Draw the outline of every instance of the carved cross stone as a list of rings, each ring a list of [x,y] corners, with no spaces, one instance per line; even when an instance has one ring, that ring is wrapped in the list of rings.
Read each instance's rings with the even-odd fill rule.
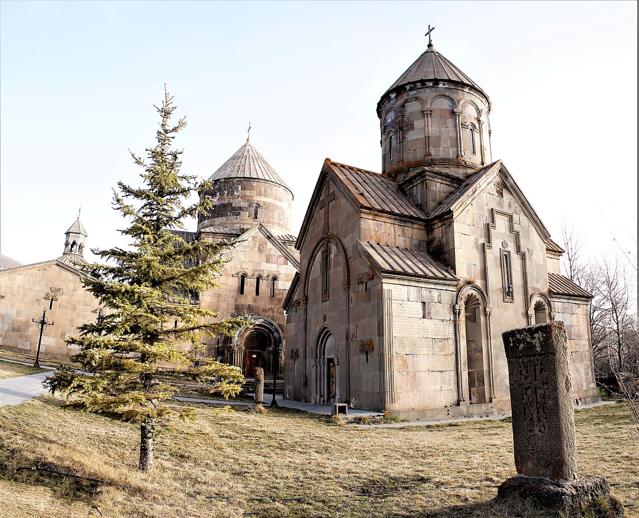
[[[510,331],[503,334],[504,343],[508,364],[511,400],[515,461],[517,472],[522,475],[570,481],[576,479],[575,430],[571,383],[565,330],[562,322],[553,322],[546,324]]]
[[[324,197],[319,201],[318,208],[323,209],[324,217],[324,226],[323,231],[325,234],[329,232],[329,206],[331,202],[335,200],[335,192],[329,192],[329,184],[327,181],[324,191]]]
[[[503,482],[498,489],[498,498],[519,511],[523,505],[531,505],[544,511],[543,516],[597,516],[601,509],[607,509],[606,517],[624,517],[623,505],[610,494],[609,483],[602,477],[581,475],[577,480],[574,414],[567,340],[563,322],[554,321],[549,323],[508,331],[502,335],[508,364],[515,463],[518,475]]]

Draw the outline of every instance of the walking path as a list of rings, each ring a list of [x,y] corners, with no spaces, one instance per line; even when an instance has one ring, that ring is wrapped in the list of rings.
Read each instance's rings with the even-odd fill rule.
[[[295,401],[287,400],[278,394],[276,400],[278,407],[302,411],[314,414],[323,415],[331,415],[331,407],[328,405],[322,405],[306,403]],[[173,399],[185,402],[202,404],[217,405],[244,406],[249,407],[254,405],[249,401],[238,401],[218,399],[211,399],[184,397],[177,397]],[[379,412],[350,408],[348,410],[348,418],[361,417],[383,416],[383,413]],[[264,406],[268,407],[271,403],[272,399],[272,394],[264,394]],[[252,394],[247,395],[252,396]]]
[[[0,381],[0,406],[11,405],[18,405],[42,394],[48,390],[42,384],[46,377],[50,375],[50,372],[41,372],[34,374],[10,378]]]

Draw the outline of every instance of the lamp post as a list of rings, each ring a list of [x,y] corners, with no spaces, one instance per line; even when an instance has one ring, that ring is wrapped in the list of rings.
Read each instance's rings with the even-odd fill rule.
[[[279,364],[280,348],[280,342],[281,338],[277,335],[275,337],[273,349],[273,389],[272,396],[271,407],[278,407],[276,400],[276,383],[278,371]]]
[[[41,347],[41,342],[43,334],[43,331],[46,326],[53,326],[54,322],[47,321],[46,316],[46,308],[43,312],[42,317],[39,319],[32,318],[32,322],[38,324],[40,328],[36,359],[34,363],[34,368],[39,368],[40,366],[39,362],[39,358]]]

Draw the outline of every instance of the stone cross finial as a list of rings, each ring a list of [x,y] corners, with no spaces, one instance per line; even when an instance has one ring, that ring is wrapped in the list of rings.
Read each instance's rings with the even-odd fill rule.
[[[436,28],[428,25],[428,30],[425,34],[428,38],[428,48],[432,48],[433,47],[431,35],[432,31]]]
[[[251,123],[249,120],[249,123],[247,131],[247,142],[251,141],[250,140]]]

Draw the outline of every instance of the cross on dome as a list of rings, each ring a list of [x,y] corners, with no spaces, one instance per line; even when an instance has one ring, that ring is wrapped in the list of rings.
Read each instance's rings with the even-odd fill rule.
[[[430,28],[432,27],[429,24],[428,26],[428,30],[425,34],[428,38],[428,48],[432,48],[433,47],[431,35],[432,31],[435,30],[435,27]]]

